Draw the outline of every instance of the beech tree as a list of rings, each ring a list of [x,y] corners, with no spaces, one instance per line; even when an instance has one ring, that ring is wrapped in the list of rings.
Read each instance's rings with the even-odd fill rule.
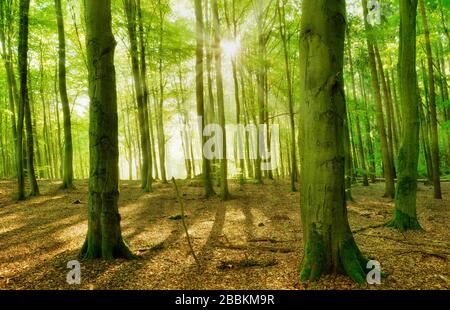
[[[118,161],[119,157],[118,142],[118,122],[116,85],[114,61],[114,52],[116,44],[111,27],[111,0],[84,0],[85,12],[86,44],[89,75],[90,117],[89,128],[90,160],[89,195],[88,229],[87,236],[81,251],[82,258],[91,259],[133,258],[134,256],[128,248],[122,238],[118,205],[119,191],[118,184],[119,176]]]
[[[419,150],[419,133],[420,125],[419,118],[417,78],[416,67],[416,23],[417,1],[400,0],[400,36],[399,57],[400,79],[400,98],[401,110],[403,122],[402,135],[398,158],[398,182],[396,192],[394,218],[388,225],[397,228],[401,231],[420,228],[420,226],[417,220],[416,209],[417,173]]]
[[[343,63],[346,22],[345,0],[303,0],[302,5],[302,17],[300,35],[300,54],[305,56],[300,58],[300,73],[301,79],[299,83],[300,101],[300,163],[302,168],[300,173],[301,191],[301,212],[304,246],[304,256],[301,263],[300,280],[305,281],[317,280],[321,275],[338,272],[348,274],[355,282],[362,283],[365,279],[365,270],[367,261],[361,253],[354,239],[348,223],[345,194],[344,122],[346,110],[343,75]]]

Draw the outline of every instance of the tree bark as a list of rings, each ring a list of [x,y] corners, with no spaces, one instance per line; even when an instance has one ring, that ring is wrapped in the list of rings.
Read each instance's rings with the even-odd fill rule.
[[[416,26],[417,0],[400,0],[400,44],[399,48],[400,88],[400,101],[403,123],[403,127],[398,158],[398,181],[395,199],[394,219],[388,223],[388,226],[394,227],[402,231],[421,228],[417,220],[416,207],[417,172],[419,153],[419,131],[420,127],[418,103],[418,89],[416,67]]]
[[[301,266],[300,280],[305,281],[317,280],[321,275],[332,273],[343,273],[349,275],[355,282],[364,283],[367,261],[361,254],[355,242],[348,223],[345,197],[344,178],[344,121],[346,113],[343,74],[343,61],[346,20],[345,1],[339,0],[303,0],[302,5],[302,17],[300,33],[300,71],[300,117],[301,183],[301,212],[304,241],[304,255]]]
[[[118,209],[119,188],[118,183],[119,176],[118,159],[119,155],[118,144],[118,126],[116,86],[114,62],[114,52],[116,44],[111,27],[111,0],[84,0],[85,11],[86,39],[89,79],[90,114],[89,127],[90,162],[89,197],[88,230],[86,239],[81,251],[82,258],[93,259],[133,258],[134,256],[123,242],[120,225],[120,215]]]

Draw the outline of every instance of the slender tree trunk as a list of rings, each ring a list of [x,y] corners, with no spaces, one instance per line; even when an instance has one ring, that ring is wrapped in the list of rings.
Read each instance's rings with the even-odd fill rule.
[[[147,175],[146,177],[147,183],[144,189],[147,193],[153,191],[152,184],[153,180],[152,161],[153,138],[150,135],[149,124],[149,120],[151,117],[151,111],[149,108],[149,93],[147,80],[146,57],[146,46],[144,40],[144,28],[142,18],[141,0],[137,0],[137,6],[138,28],[139,32],[140,54],[140,72],[142,91],[143,96],[142,98],[143,102],[144,124],[144,129],[145,137],[147,140],[147,149],[142,150],[145,152],[148,159]]]
[[[141,179],[141,186],[143,190],[148,192],[152,190],[152,180],[148,178],[150,168],[150,176],[151,174],[151,168],[148,167],[151,165],[151,159],[149,159],[149,138],[147,129],[146,119],[147,110],[145,107],[147,104],[144,97],[144,87],[139,65],[138,52],[138,43],[136,29],[136,19],[137,9],[135,0],[124,0],[124,8],[127,19],[127,26],[130,48],[131,61],[134,85],[138,111],[138,116],[141,147],[142,164]]]
[[[352,168],[353,162],[351,152],[351,146],[349,126],[349,118],[347,112],[344,116],[344,153],[344,174],[345,196],[347,201],[354,201],[351,190],[352,178],[352,173],[353,169]]]
[[[285,0],[282,0],[282,5],[280,5],[280,0],[278,0],[278,4],[277,9],[279,22],[280,32],[283,48],[284,57],[284,61],[286,76],[288,92],[288,98],[289,118],[290,130],[292,145],[291,151],[292,153],[290,157],[292,161],[291,166],[291,184],[290,188],[293,192],[297,191],[295,183],[297,178],[296,179],[297,166],[296,143],[295,130],[294,107],[292,84],[291,70],[289,60],[289,53],[287,43],[287,33],[285,6]]]
[[[361,163],[363,182],[363,186],[369,186],[365,156],[364,151],[364,145],[363,143],[361,129],[359,115],[360,108],[359,107],[359,101],[357,97],[356,86],[353,67],[353,62],[351,46],[351,38],[349,28],[347,30],[348,53],[350,69],[351,80],[352,88],[352,92],[355,106],[356,124],[357,133],[359,148],[359,154]]]
[[[86,259],[93,259],[132,258],[133,256],[123,240],[120,225],[120,215],[118,209],[119,188],[118,183],[119,175],[118,160],[119,156],[118,149],[118,129],[117,100],[114,61],[114,52],[116,44],[111,27],[111,0],[84,0],[85,11],[87,55],[89,70],[90,121],[89,126],[90,162],[89,197],[88,230],[86,239],[81,251],[82,256]]]
[[[421,130],[421,137],[424,153],[426,163],[427,171],[427,176],[429,184],[433,184],[433,171],[431,155],[431,150],[429,140],[429,134],[428,125],[425,117],[421,100],[419,102],[420,130]]]
[[[202,135],[205,125],[204,91],[203,57],[204,41],[203,43],[204,33],[204,28],[202,8],[202,4],[201,0],[195,0],[196,31],[196,90],[197,112],[197,116],[199,120],[199,133],[201,138],[202,146],[206,144],[206,136]],[[210,173],[210,161],[205,156],[205,155],[202,149],[202,174],[206,198],[214,195],[214,191]]]
[[[163,68],[163,57],[162,53],[163,47],[164,23],[164,16],[161,1],[162,0],[158,0],[159,12],[159,45],[158,62],[159,84],[159,93],[160,97],[158,107],[157,129],[158,141],[159,162],[160,166],[161,179],[163,183],[167,183],[166,171],[165,164],[165,140],[164,127],[163,116],[164,94]]]
[[[425,44],[427,57],[429,90],[429,101],[431,121],[431,146],[432,150],[433,174],[434,198],[438,199],[442,199],[442,196],[440,182],[440,164],[439,143],[437,123],[436,101],[435,84],[435,80],[433,68],[433,59],[430,40],[430,36],[428,26],[426,10],[423,0],[419,0],[420,12],[421,13],[422,25],[425,36]]]
[[[19,103],[13,65],[11,59],[11,55],[8,51],[7,44],[8,42],[5,31],[6,27],[5,23],[7,14],[8,18],[11,13],[9,5],[4,7],[4,2],[0,0],[0,35],[1,55],[4,63],[6,74],[8,86],[9,109],[11,121],[11,128],[14,146],[16,149],[17,145],[17,135],[18,135],[16,123],[16,107]],[[17,163],[17,160],[14,156],[14,159]],[[17,153],[17,150],[14,151]]]
[[[381,147],[383,158],[383,162],[385,181],[385,192],[384,197],[394,197],[395,193],[395,184],[393,170],[385,127],[380,87],[376,65],[374,45],[370,31],[372,30],[367,20],[368,13],[367,0],[362,0],[364,16],[364,21],[366,32],[370,68],[372,80],[372,88],[374,93],[377,123],[378,129],[379,130]]]
[[[386,113],[387,137],[389,155],[391,163],[390,167],[392,168],[392,172],[395,177],[395,168],[394,161],[395,153],[394,155],[393,133],[392,114],[390,101],[387,84],[385,75],[383,65],[379,51],[378,46],[374,44],[374,50],[381,84],[383,92],[383,98],[384,106]]]
[[[59,46],[58,50],[59,60],[58,65],[59,79],[59,89],[63,111],[64,125],[64,149],[63,178],[62,189],[68,189],[73,188],[73,148],[72,144],[71,121],[69,102],[66,83],[66,48],[63,15],[61,5],[61,0],[55,0],[56,13],[57,19],[58,36]]]
[[[257,139],[256,143],[257,147],[255,177],[257,184],[263,184],[261,165],[262,161],[261,154],[265,154],[264,138],[263,140],[264,134],[262,130],[261,126],[264,125],[265,117],[265,107],[264,80],[264,76],[265,72],[264,65],[266,50],[265,46],[266,42],[264,31],[263,19],[264,11],[263,7],[264,5],[263,1],[256,1],[257,18],[258,40],[258,62],[256,71],[257,81],[257,99],[258,123],[254,123],[259,125],[257,129]]]
[[[27,81],[27,64],[28,42],[28,17],[30,0],[20,0],[20,8],[19,15],[20,17],[18,59],[19,63],[18,67],[19,71],[20,85],[20,99],[18,105],[17,143],[16,152],[18,186],[18,192],[17,197],[19,201],[25,199],[25,186],[23,160],[23,130],[24,124],[25,102],[28,98]]]
[[[418,89],[416,67],[416,26],[417,0],[400,0],[400,44],[399,48],[400,88],[400,100],[403,123],[401,142],[398,158],[398,182],[395,200],[395,204],[394,219],[387,225],[403,231],[410,229],[416,229],[421,228],[417,220],[416,207],[417,175],[417,170],[419,154],[419,128]]]
[[[214,40],[215,61],[216,77],[217,99],[219,124],[222,129],[222,140],[219,148],[221,148],[220,155],[221,153],[220,164],[220,192],[219,194],[222,200],[227,200],[229,197],[227,163],[227,146],[225,120],[224,100],[222,70],[222,55],[220,46],[221,36],[219,16],[217,0],[212,0],[211,4],[212,8],[213,16]]]

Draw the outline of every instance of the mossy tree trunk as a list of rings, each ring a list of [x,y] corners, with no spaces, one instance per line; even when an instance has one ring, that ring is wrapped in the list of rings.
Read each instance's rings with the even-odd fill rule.
[[[84,0],[85,12],[86,38],[89,78],[90,116],[89,133],[90,155],[89,205],[87,237],[81,251],[82,258],[91,259],[133,258],[133,255],[123,241],[120,226],[120,215],[118,209],[119,190],[118,185],[119,174],[118,161],[119,152],[118,143],[118,123],[116,86],[114,60],[114,52],[116,44],[111,27],[111,0]]]
[[[362,283],[365,279],[365,269],[367,261],[360,252],[355,242],[348,223],[345,197],[344,178],[344,121],[346,113],[343,74],[343,59],[346,22],[345,0],[303,0],[302,5],[302,17],[300,35],[300,52],[302,56],[300,64],[300,128],[301,172],[300,176],[301,186],[301,212],[304,240],[304,255],[301,267],[300,280],[305,281],[316,280],[322,275],[332,273],[343,273],[349,275],[355,282]]]
[[[400,45],[399,49],[400,87],[400,101],[403,125],[400,148],[398,158],[398,180],[395,201],[394,219],[387,225],[396,228],[402,231],[421,228],[417,220],[416,209],[417,172],[419,153],[419,131],[420,127],[418,102],[418,94],[416,66],[416,26],[417,0],[400,0]]]
[[[64,132],[64,148],[63,171],[63,181],[62,188],[67,189],[73,188],[73,148],[72,144],[71,121],[69,102],[66,83],[66,50],[64,26],[64,22],[61,4],[61,0],[55,0],[56,15],[57,19],[58,37],[59,46],[58,51],[59,60],[58,63],[58,71],[59,91],[63,110]]]

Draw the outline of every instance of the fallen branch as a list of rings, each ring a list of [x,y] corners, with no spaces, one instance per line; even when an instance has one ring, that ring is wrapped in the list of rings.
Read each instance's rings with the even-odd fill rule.
[[[178,187],[174,177],[173,176],[172,180],[175,188],[176,194],[181,206],[181,218],[182,222],[186,235],[188,243],[189,246],[194,259],[199,269],[201,268],[201,265],[197,257],[196,256],[195,252],[191,243],[191,240],[189,235],[187,226],[185,220],[184,208],[184,204],[178,189]]]
[[[352,232],[355,234],[368,229],[375,228],[384,227],[385,225],[385,223],[379,223],[381,224],[377,224],[365,226],[358,229],[353,230]]]

